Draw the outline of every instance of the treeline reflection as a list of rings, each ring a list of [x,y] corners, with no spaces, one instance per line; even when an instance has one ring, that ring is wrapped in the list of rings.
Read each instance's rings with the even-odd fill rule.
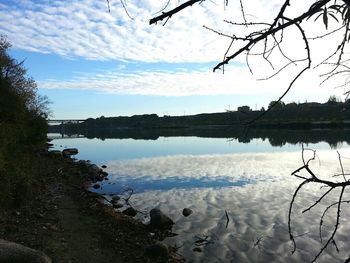
[[[93,139],[95,138],[103,140],[108,139],[124,139],[147,140],[156,140],[161,137],[190,137],[221,138],[225,138],[229,140],[237,140],[241,143],[250,143],[252,140],[257,139],[267,140],[273,147],[281,147],[287,144],[303,144],[324,142],[329,144],[331,148],[336,148],[345,143],[350,144],[350,129],[339,129],[335,130],[331,129],[305,130],[291,130],[281,129],[277,130],[267,129],[237,129],[221,128],[219,129],[211,127],[213,128],[198,129],[200,128],[192,129],[91,129],[79,131],[79,134],[75,133],[67,133],[61,134],[61,137],[79,137],[83,136],[89,139]]]

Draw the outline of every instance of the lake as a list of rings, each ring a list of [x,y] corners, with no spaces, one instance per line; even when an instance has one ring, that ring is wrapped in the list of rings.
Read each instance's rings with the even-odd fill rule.
[[[126,189],[134,189],[130,201],[133,207],[142,212],[137,215],[138,219],[146,223],[149,221],[148,213],[153,208],[158,207],[175,222],[173,232],[179,235],[165,238],[164,243],[179,247],[178,252],[186,258],[187,262],[311,262],[334,229],[336,209],[330,208],[323,219],[321,229],[322,243],[320,239],[320,219],[325,208],[337,200],[340,192],[336,189],[309,212],[301,213],[320,198],[326,190],[315,184],[309,184],[302,188],[295,200],[291,221],[292,231],[296,239],[297,251],[292,254],[292,243],[289,238],[288,227],[288,210],[294,191],[302,181],[290,174],[302,165],[301,142],[274,144],[267,138],[251,138],[249,142],[235,139],[193,137],[159,137],[155,139],[108,138],[62,137],[56,134],[49,134],[53,139],[55,148],[75,147],[79,149],[78,159],[90,160],[99,165],[106,165],[109,179],[103,182],[99,190],[91,189],[109,198],[113,194],[127,195]],[[344,169],[349,173],[350,165],[350,147],[348,141],[340,139],[334,143],[334,137],[331,144],[324,141],[313,140],[304,147],[317,150],[317,159],[311,162],[311,169],[321,177],[341,182],[342,178],[333,178],[332,175],[341,172],[337,151],[341,154]],[[349,226],[350,211],[345,203],[341,213],[339,226],[334,241],[322,254],[317,262],[344,262],[350,250]],[[183,208],[189,208],[194,212],[185,218],[182,214]],[[344,200],[349,200],[349,191],[345,190]],[[312,151],[305,151],[306,159],[312,155]]]

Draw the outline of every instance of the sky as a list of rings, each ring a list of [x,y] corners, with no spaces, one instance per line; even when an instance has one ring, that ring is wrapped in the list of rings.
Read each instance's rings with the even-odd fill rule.
[[[135,114],[182,115],[233,110],[242,105],[248,105],[253,109],[266,108],[270,101],[275,100],[284,92],[290,82],[304,64],[292,65],[275,77],[268,80],[261,80],[273,74],[273,70],[267,61],[255,56],[248,58],[252,73],[247,66],[245,56],[240,56],[225,67],[225,72],[212,70],[223,58],[231,42],[229,38],[220,36],[202,25],[228,34],[240,36],[247,32],[247,28],[240,26],[233,26],[223,20],[243,22],[239,0],[230,0],[228,6],[224,6],[222,0],[204,1],[186,9],[170,18],[165,25],[161,22],[155,25],[149,25],[149,19],[158,14],[167,4],[168,0],[123,1],[127,9],[121,5],[121,0],[110,0],[110,13],[106,1],[100,0],[0,0],[0,34],[5,35],[12,45],[10,54],[19,61],[25,60],[24,66],[28,69],[28,74],[36,80],[39,94],[48,96],[52,113],[50,119],[84,119],[90,117],[130,116]],[[335,88],[336,84],[332,82],[319,86],[322,79],[318,76],[323,72],[316,69],[308,72],[301,77],[285,98],[285,102],[301,102],[310,101],[325,102],[332,94],[344,99],[344,89]],[[256,0],[243,2],[247,18],[251,21],[262,21],[271,22],[283,1],[277,0]],[[290,30],[283,44],[288,56],[299,59],[306,53],[297,31]],[[323,39],[321,46],[317,40],[313,47],[316,63],[326,56],[324,50],[334,42],[334,37]],[[281,54],[271,55],[275,71],[286,63]],[[305,3],[299,3],[288,14],[301,14]],[[169,10],[185,1],[171,0],[165,10]],[[235,41],[228,54],[232,53],[243,43]],[[321,21],[316,28],[309,27],[311,33],[317,33],[322,27]],[[330,22],[330,28],[335,25]]]

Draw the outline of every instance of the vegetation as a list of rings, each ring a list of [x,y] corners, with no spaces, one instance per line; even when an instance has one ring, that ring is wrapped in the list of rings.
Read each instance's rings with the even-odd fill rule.
[[[12,58],[8,53],[10,45],[4,36],[0,36],[0,138],[0,176],[1,180],[0,203],[0,207],[9,206],[11,207],[20,205],[25,198],[33,191],[32,187],[37,179],[33,176],[36,172],[39,161],[35,153],[43,149],[46,141],[48,109],[47,99],[38,95],[36,83],[32,78],[28,77],[22,62],[19,62]]]
[[[281,101],[277,103],[273,100],[269,105],[270,108],[274,105],[269,114],[262,119],[256,120],[265,110],[263,107],[260,111],[253,111],[247,106],[238,107],[238,111],[230,111],[219,113],[204,114],[181,116],[166,116],[160,117],[155,114],[136,115],[129,117],[102,117],[94,119],[90,118],[81,123],[68,123],[63,126],[59,125],[50,127],[50,131],[55,132],[60,132],[64,130],[67,133],[83,133],[81,131],[112,128],[113,129],[154,129],[207,128],[210,126],[222,126],[239,127],[246,123],[250,123],[250,127],[263,128],[286,128],[291,129],[304,128],[340,128],[349,127],[350,111],[346,110],[350,105],[349,101],[343,102],[339,101],[332,95],[326,103],[290,103],[286,104]]]

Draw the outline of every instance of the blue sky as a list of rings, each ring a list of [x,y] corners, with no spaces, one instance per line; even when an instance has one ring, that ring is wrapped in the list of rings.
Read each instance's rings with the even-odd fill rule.
[[[257,81],[272,73],[266,62],[254,59],[250,61],[254,72],[253,76],[246,65],[244,56],[238,58],[226,67],[225,74],[219,72],[213,73],[212,69],[222,58],[230,42],[228,38],[223,38],[203,28],[203,24],[229,33],[233,29],[222,20],[235,18],[242,20],[238,1],[232,1],[228,7],[224,8],[221,1],[209,1],[193,7],[170,19],[166,25],[148,25],[149,19],[167,3],[163,0],[126,1],[128,11],[132,19],[128,16],[118,0],[111,0],[111,13],[107,13],[106,1],[86,0],[65,1],[61,0],[1,0],[0,5],[0,34],[6,35],[12,44],[11,55],[20,61],[24,59],[29,74],[38,82],[39,94],[48,96],[51,102],[52,118],[80,118],[142,114],[174,115],[193,114],[205,112],[221,112],[228,109],[232,110],[241,105],[249,105],[253,109],[267,106],[270,101],[278,98],[297,71],[297,66],[268,81]],[[325,101],[331,95],[335,94],[341,96],[343,90],[335,90],[332,85],[319,87],[320,80],[314,71],[303,76],[284,101]],[[273,15],[279,8],[280,1],[258,0],[260,1],[248,1],[245,7],[247,11],[254,10],[256,16],[262,19],[271,20]],[[289,43],[293,51],[290,55],[300,56],[304,49],[292,34]],[[169,9],[177,5],[180,1],[170,1]],[[242,34],[247,29],[237,28],[235,34]],[[283,63],[277,59],[274,63]]]

